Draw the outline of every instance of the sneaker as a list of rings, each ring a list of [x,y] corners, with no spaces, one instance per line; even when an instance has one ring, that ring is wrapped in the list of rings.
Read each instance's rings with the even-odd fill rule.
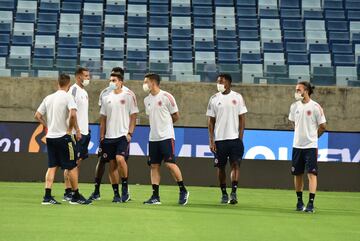
[[[120,195],[114,195],[112,202],[115,203],[121,203],[122,201]]]
[[[303,202],[297,202],[296,207],[296,211],[304,211],[305,210],[305,206]]]
[[[88,199],[85,199],[80,193],[78,197],[77,198],[74,194],[72,198],[72,200],[68,203],[72,204],[75,204],[88,205],[92,203],[92,201]]]
[[[238,203],[237,198],[237,194],[234,192],[233,191],[230,195],[230,199],[228,203],[230,204],[234,204],[233,205]]]
[[[97,193],[93,192],[88,199],[92,201],[100,200],[101,199],[100,194],[101,193]]]
[[[130,195],[128,189],[129,188],[122,188],[122,190],[121,201],[124,202],[124,203],[129,201],[130,199],[131,201]]]
[[[228,194],[223,194],[221,199],[221,203],[223,204],[227,204],[229,201],[229,199]]]
[[[44,197],[42,203],[40,204],[45,205],[54,205],[61,204],[61,203],[55,200],[53,196],[49,197]]]
[[[151,196],[149,200],[143,202],[143,204],[152,205],[157,205],[161,204],[160,199],[160,197]]]
[[[310,213],[315,213],[314,205],[312,203],[308,203],[305,209],[305,212]]]
[[[72,197],[72,193],[71,192],[69,193],[64,193],[64,195],[62,201],[71,201]]]
[[[188,191],[183,191],[179,193],[179,199],[178,204],[182,205],[186,205],[188,203],[189,193]]]

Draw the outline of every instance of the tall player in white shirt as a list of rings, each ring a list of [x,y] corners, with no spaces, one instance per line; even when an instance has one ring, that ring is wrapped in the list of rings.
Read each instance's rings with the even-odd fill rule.
[[[126,202],[130,200],[130,196],[128,190],[128,167],[126,162],[126,158],[128,155],[130,142],[136,125],[136,119],[138,111],[137,103],[135,97],[127,91],[122,91],[123,77],[118,71],[111,74],[110,81],[111,79],[110,86],[113,86],[114,91],[104,98],[100,111],[100,140],[103,141],[102,148],[102,158],[109,160],[111,162],[116,162],[118,168],[112,171],[119,172],[122,179],[122,193],[121,198],[118,192],[114,189],[114,197],[113,202]],[[114,188],[114,184],[118,186],[118,183],[112,183]]]
[[[43,126],[46,131],[47,128],[46,140],[48,155],[48,169],[45,177],[46,181],[45,186],[45,195],[42,204],[60,204],[51,196],[51,190],[55,175],[58,167],[67,170],[73,193],[70,203],[73,204],[90,204],[91,202],[87,200],[79,193],[78,186],[78,176],[75,151],[75,144],[72,135],[72,131],[76,121],[76,104],[72,96],[68,92],[70,85],[70,77],[65,74],[61,74],[58,79],[58,91],[48,96],[44,99],[35,113],[35,117]],[[46,122],[43,117],[46,113]]]
[[[88,113],[89,103],[88,94],[84,87],[90,83],[90,78],[89,69],[82,67],[78,67],[75,73],[75,77],[76,83],[70,87],[69,92],[73,97],[77,106],[77,119],[72,133],[76,137],[77,167],[78,172],[82,160],[88,158],[88,145],[90,141]],[[67,176],[67,169],[64,171],[65,191],[63,201],[70,201],[72,197],[71,192],[71,185],[69,180]]]
[[[237,197],[236,192],[238,184],[240,164],[244,153],[243,138],[243,134],[245,126],[245,114],[247,111],[243,98],[239,93],[231,90],[231,84],[232,80],[231,75],[223,73],[217,77],[217,86],[218,92],[210,98],[206,114],[208,117],[209,141],[211,150],[215,156],[215,165],[218,169],[218,177],[222,194],[221,203],[237,204]],[[229,159],[231,167],[231,174],[232,190],[229,198],[226,189],[226,178],[225,167]]]
[[[149,117],[150,125],[149,148],[149,158],[148,163],[151,168],[151,180],[153,191],[153,193],[149,200],[145,201],[144,204],[161,204],[159,195],[160,175],[160,166],[163,161],[170,171],[173,177],[178,184],[180,190],[178,203],[181,205],[187,205],[189,193],[185,188],[181,172],[175,161],[174,145],[175,136],[173,124],[175,122],[179,119],[179,114],[175,99],[171,94],[165,91],[161,90],[159,86],[160,82],[160,77],[158,74],[150,73],[145,75],[143,86],[144,91],[150,94],[144,99],[145,111]]]
[[[317,187],[317,176],[318,172],[317,159],[318,155],[317,151],[318,145],[318,138],[323,134],[326,129],[326,119],[321,106],[310,98],[314,88],[309,82],[304,81],[298,83],[296,86],[295,98],[296,102],[292,104],[290,108],[289,119],[294,125],[294,135],[292,159],[292,167],[291,171],[294,176],[294,183],[297,196],[297,201],[296,210],[299,211],[314,212],[314,200]],[[307,169],[309,184],[309,201],[305,209],[302,197],[304,182],[303,177],[305,169]]]

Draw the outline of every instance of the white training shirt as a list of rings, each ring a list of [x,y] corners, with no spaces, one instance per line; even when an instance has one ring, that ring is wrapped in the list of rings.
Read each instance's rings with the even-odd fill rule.
[[[98,104],[101,108],[102,103],[102,99],[111,93],[113,91],[109,88],[111,87],[108,87],[103,90],[101,92],[99,96],[99,99]],[[130,89],[125,86],[122,86],[122,90],[124,91],[128,91],[133,92]]]
[[[318,148],[318,128],[320,124],[326,123],[325,115],[321,107],[317,102],[311,100],[305,104],[300,101],[293,103],[290,108],[289,120],[295,122],[294,138],[293,143],[293,147],[302,149],[313,148]]]
[[[128,91],[123,91],[117,95],[113,91],[103,98],[103,100],[100,111],[100,114],[106,116],[106,129],[105,138],[112,139],[121,137],[127,135],[129,131],[130,119],[130,115],[139,112],[137,105],[136,99],[135,95],[133,95]]]
[[[75,102],[77,106],[77,121],[80,131],[82,135],[88,135],[89,133],[89,124],[88,111],[89,105],[88,94],[86,90],[75,83],[75,84],[71,86],[68,92],[74,97]],[[76,131],[74,127],[73,134],[76,134]]]
[[[215,137],[215,141],[227,140],[231,140],[239,138],[239,115],[247,113],[247,109],[244,101],[242,95],[234,91],[230,91],[230,94],[223,94],[220,92],[217,93],[210,98],[206,115],[210,117],[214,117],[216,119],[215,124],[214,133]]]
[[[77,109],[76,103],[73,98],[70,94],[63,90],[59,90],[54,93],[45,97],[37,110],[40,114],[44,115],[46,114],[48,128],[48,132],[45,138],[58,138],[66,135],[69,125],[69,111],[72,109]]]
[[[175,139],[175,134],[171,115],[179,111],[174,97],[169,93],[160,89],[160,92],[156,95],[149,94],[144,100],[145,109],[146,113],[149,117],[150,126],[150,130],[149,141],[160,141],[168,139]]]

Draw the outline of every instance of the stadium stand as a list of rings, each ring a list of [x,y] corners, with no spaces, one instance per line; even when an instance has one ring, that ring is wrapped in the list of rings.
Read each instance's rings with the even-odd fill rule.
[[[7,76],[32,75],[37,76],[52,75],[49,70],[54,72],[73,71],[77,64],[90,67],[93,75],[106,78],[112,65],[122,65],[130,75],[139,78],[148,71],[157,71],[166,79],[182,81],[186,78],[204,82],[210,81],[214,73],[225,71],[232,73],[236,82],[254,83],[254,77],[266,77],[275,79],[266,83],[292,84],[294,79],[310,79],[319,84],[336,84],[345,87],[350,80],[352,86],[357,86],[360,51],[360,6],[358,1],[350,0],[205,0],[168,1],[152,0],[135,1],[115,0],[101,1],[85,0],[71,1],[49,0],[28,1],[22,0],[0,0],[0,75]],[[308,66],[310,71],[299,74],[297,66]],[[323,69],[315,73],[315,68],[333,68],[333,72]],[[326,81],[317,81],[325,76]]]

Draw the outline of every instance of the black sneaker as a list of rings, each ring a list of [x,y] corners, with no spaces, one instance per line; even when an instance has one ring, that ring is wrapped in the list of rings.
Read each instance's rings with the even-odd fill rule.
[[[143,204],[152,205],[157,205],[161,204],[160,199],[160,197],[151,196],[149,200],[143,202]]]
[[[88,199],[85,199],[80,193],[77,198],[76,195],[73,195],[72,200],[68,203],[72,204],[75,204],[88,205],[92,203],[92,201]]]
[[[93,192],[88,199],[92,201],[100,200],[101,199],[100,194],[101,193],[97,193]]]
[[[72,197],[72,193],[71,192],[69,193],[64,193],[64,195],[62,201],[71,201]]]
[[[235,192],[231,192],[230,197],[230,199],[228,203],[230,204],[234,204],[233,205],[238,203],[237,198],[237,194]]]
[[[179,199],[178,204],[182,205],[186,205],[188,203],[189,193],[188,191],[183,191],[179,193]]]
[[[53,196],[49,196],[51,197],[43,197],[43,200],[41,204],[44,205],[54,205],[61,204],[61,203],[55,200]]]
[[[229,201],[229,199],[228,194],[223,194],[221,199],[221,203],[223,204],[227,204]]]
[[[305,212],[310,213],[315,213],[315,211],[313,203],[308,203],[305,209]]]
[[[296,209],[294,210],[299,211],[304,211],[305,210],[305,206],[303,202],[297,202],[296,207]]]
[[[129,201],[130,200],[131,200],[128,188],[122,188],[122,190],[121,201],[124,202],[124,203]]]
[[[115,203],[121,203],[122,201],[120,195],[114,195],[112,202]]]

